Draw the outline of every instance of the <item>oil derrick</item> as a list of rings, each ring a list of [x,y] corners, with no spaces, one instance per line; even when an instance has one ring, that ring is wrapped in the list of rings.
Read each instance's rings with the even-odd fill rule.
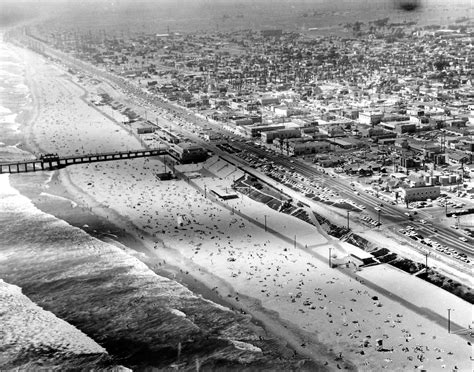
[[[267,83],[267,70],[265,66],[260,76],[260,81],[261,83],[266,85]]]
[[[214,74],[217,74],[218,68],[219,59],[218,55],[215,56],[214,65]]]
[[[443,130],[441,135],[440,142],[441,140],[440,149],[441,153],[445,154],[446,150],[446,132],[444,131]]]
[[[241,89],[243,85],[247,86],[248,71],[249,73],[248,66],[245,66],[241,72],[240,74],[241,80]]]
[[[286,68],[285,79],[285,83],[288,83],[290,78],[291,69],[289,64],[287,64]]]
[[[256,77],[256,72],[255,68],[251,68],[253,69],[248,72],[250,72],[249,77],[250,75],[250,79],[251,77],[254,85],[255,84],[257,80]]]

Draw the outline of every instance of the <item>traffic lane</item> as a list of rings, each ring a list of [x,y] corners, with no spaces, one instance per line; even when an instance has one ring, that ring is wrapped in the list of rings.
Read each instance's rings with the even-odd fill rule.
[[[468,242],[464,242],[460,241],[458,236],[447,231],[446,232],[442,231],[436,230],[428,226],[418,225],[417,230],[425,237],[429,237],[430,239],[434,239],[441,244],[453,248],[459,252],[467,255],[472,258],[473,254],[472,246]]]
[[[448,228],[430,225],[424,224],[417,220],[407,222],[407,226],[410,225],[415,227],[417,231],[422,232],[428,235],[427,237],[435,237],[441,243],[455,249],[459,250],[460,252],[472,255],[473,253],[473,249],[469,241],[467,242],[463,242],[459,239],[459,235],[452,231]]]

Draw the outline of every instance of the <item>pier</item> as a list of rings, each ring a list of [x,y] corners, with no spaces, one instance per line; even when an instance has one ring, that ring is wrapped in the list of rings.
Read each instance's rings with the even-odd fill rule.
[[[21,173],[41,171],[49,171],[63,168],[70,165],[108,161],[146,157],[164,155],[168,154],[167,148],[160,149],[147,149],[104,153],[86,154],[67,156],[50,156],[39,159],[8,163],[0,163],[0,173]]]

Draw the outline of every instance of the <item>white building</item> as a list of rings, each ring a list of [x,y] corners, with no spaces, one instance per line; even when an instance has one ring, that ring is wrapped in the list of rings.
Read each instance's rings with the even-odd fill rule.
[[[359,115],[359,121],[361,124],[374,125],[380,123],[383,117],[383,113],[381,112],[360,112]]]
[[[435,199],[440,196],[440,186],[420,186],[418,187],[407,187],[401,189],[401,195],[402,199],[409,202],[414,201],[418,201],[430,199]]]

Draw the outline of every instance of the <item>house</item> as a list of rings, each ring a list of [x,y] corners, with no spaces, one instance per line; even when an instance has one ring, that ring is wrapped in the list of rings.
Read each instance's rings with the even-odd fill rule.
[[[449,163],[454,165],[468,163],[470,160],[470,156],[467,154],[459,152],[452,152],[447,154],[448,160]]]

